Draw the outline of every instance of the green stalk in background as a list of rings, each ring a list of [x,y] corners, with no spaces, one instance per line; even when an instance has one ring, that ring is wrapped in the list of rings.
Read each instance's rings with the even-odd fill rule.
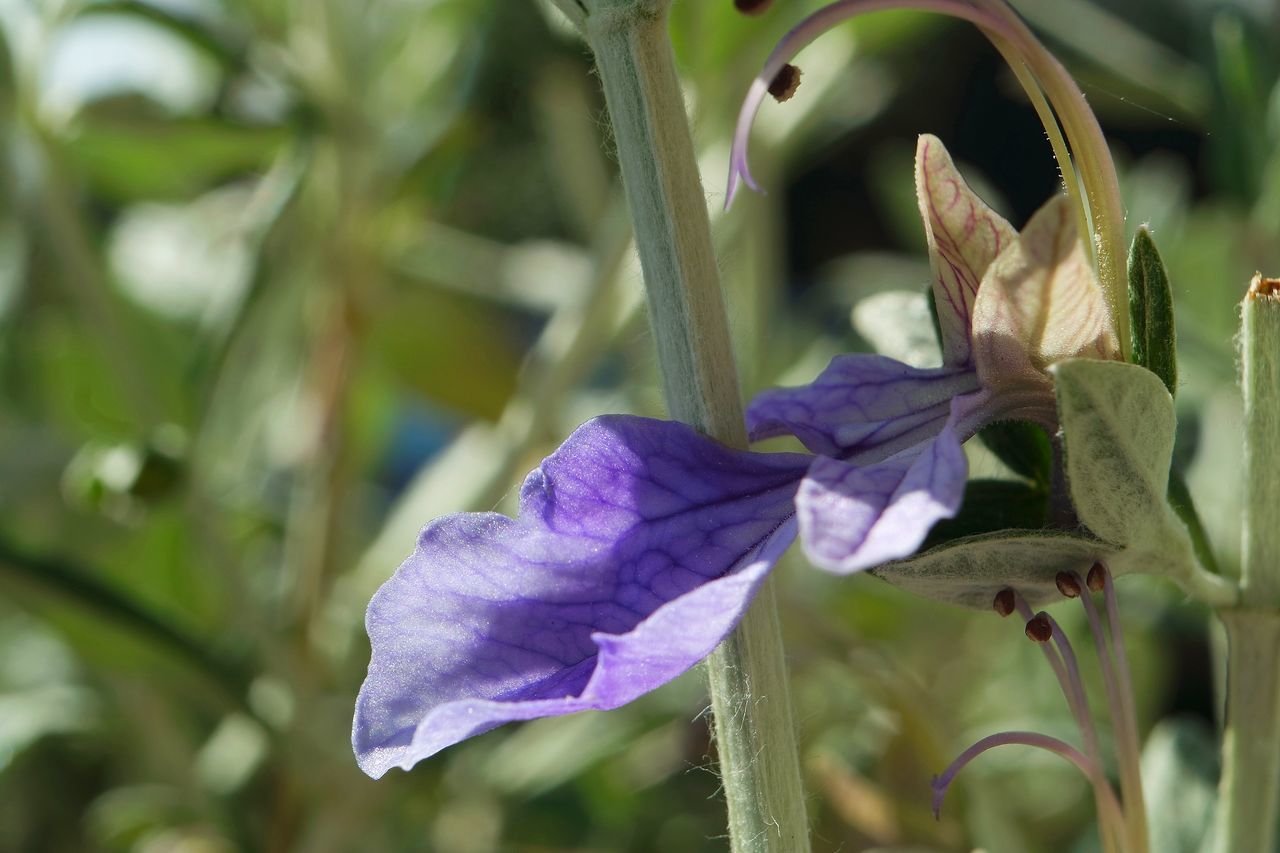
[[[582,27],[599,68],[636,235],[669,414],[732,446],[745,447],[747,441],[738,380],[712,242],[706,204],[668,34],[669,0],[556,0],[568,16]],[[734,853],[791,853],[810,849],[791,702],[773,589],[767,582],[737,629],[707,661],[720,769],[728,808],[729,835]]]
[[[1219,612],[1228,637],[1227,694],[1216,842],[1216,853],[1274,853],[1280,821],[1280,526],[1275,515],[1280,503],[1280,282],[1255,276],[1243,304],[1241,340],[1242,383],[1245,411],[1243,543],[1240,584],[1240,606]]]

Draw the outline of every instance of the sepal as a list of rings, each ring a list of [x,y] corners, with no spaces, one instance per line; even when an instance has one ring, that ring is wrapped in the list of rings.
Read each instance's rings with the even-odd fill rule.
[[[1167,500],[1175,427],[1173,400],[1160,378],[1144,368],[1123,362],[1077,359],[1060,363],[1053,368],[1066,454],[1066,470],[1071,498],[1080,520],[1092,533],[1121,549],[1108,565],[1116,573],[1135,571],[1166,576],[1207,603],[1218,604],[1235,601],[1235,586],[1204,570],[1198,561],[1189,531]]]
[[[1145,546],[1170,534],[1172,526],[1182,527],[1165,500],[1176,425],[1172,399],[1160,379],[1145,368],[1121,362],[1076,359],[1056,365],[1053,370],[1066,453],[1066,469],[1072,500],[1081,521],[1098,537],[1127,546]]]
[[[1054,580],[1060,571],[1086,572],[1095,561],[1109,561],[1116,548],[1084,533],[1003,530],[995,533],[960,538],[930,549],[912,557],[878,567],[871,573],[906,591],[942,602],[989,611],[997,592],[1012,587],[1034,607],[1062,598]]]

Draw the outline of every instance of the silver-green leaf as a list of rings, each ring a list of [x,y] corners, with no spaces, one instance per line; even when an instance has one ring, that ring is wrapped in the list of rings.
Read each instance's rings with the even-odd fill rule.
[[[1236,595],[1230,584],[1200,568],[1188,531],[1166,500],[1176,423],[1172,398],[1160,377],[1137,365],[1114,361],[1072,359],[1053,366],[1059,413],[1066,449],[1066,470],[1071,497],[1080,521],[1097,537],[1115,545],[1118,552],[1108,564],[1116,572],[1140,571],[1165,575],[1210,604],[1229,603]]]
[[[1054,366],[1059,413],[1066,446],[1066,467],[1073,503],[1082,522],[1098,537],[1122,545],[1146,544],[1167,532],[1171,513],[1165,500],[1176,425],[1172,397],[1159,378],[1145,368],[1121,362],[1073,359]]]
[[[1064,570],[1086,573],[1095,561],[1110,561],[1117,548],[1084,534],[1066,532],[1008,530],[956,539],[906,559],[886,564],[873,570],[875,575],[902,589],[930,599],[990,611],[996,593],[1006,588],[1014,588],[1033,606],[1061,599],[1055,581],[1056,575]]]

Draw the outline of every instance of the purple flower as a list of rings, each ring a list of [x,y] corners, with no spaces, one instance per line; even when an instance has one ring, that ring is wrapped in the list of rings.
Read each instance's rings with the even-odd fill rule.
[[[809,386],[765,392],[747,410],[752,439],[792,434],[814,455],[732,450],[678,423],[627,416],[600,417],[581,427],[524,482],[516,519],[492,513],[465,513],[438,519],[424,528],[416,550],[370,602],[366,623],[374,654],[356,706],[352,741],[362,770],[377,778],[394,766],[405,768],[451,744],[510,721],[620,706],[676,677],[705,657],[736,625],[768,571],[798,533],[808,556],[818,566],[840,574],[863,570],[915,552],[935,522],[958,511],[968,473],[961,443],[992,420],[1019,418],[1053,427],[1056,418],[1048,364],[1073,356],[1115,357],[1116,343],[1098,286],[1064,204],[1051,200],[1020,235],[967,188],[938,139],[925,136],[918,149],[917,186],[932,262],[945,365],[921,370],[877,355],[841,355]]]

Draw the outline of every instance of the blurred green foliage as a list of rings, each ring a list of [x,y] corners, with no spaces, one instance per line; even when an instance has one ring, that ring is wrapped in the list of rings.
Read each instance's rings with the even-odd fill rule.
[[[362,607],[434,514],[506,506],[520,477],[580,420],[604,411],[662,412],[598,84],[580,42],[547,3],[521,0],[3,0],[0,20],[0,851],[696,851],[726,846],[697,673],[620,711],[506,727],[375,784],[357,772],[348,745],[351,706],[367,660]],[[772,194],[748,197],[715,222],[745,385],[807,381],[831,354],[851,348],[918,346],[925,277],[908,164],[916,131],[936,132],[1019,223],[1053,188],[1053,163],[1028,110],[975,32],[918,14],[884,13],[843,28],[806,51],[800,97],[761,116],[752,162]],[[1235,305],[1254,269],[1280,270],[1280,18],[1267,4],[1202,0],[1025,0],[1016,4],[1076,71],[1117,147],[1131,223],[1149,222],[1169,270],[1180,323],[1179,462],[1222,562],[1235,560],[1238,447],[1233,352]],[[971,739],[1004,727],[1068,732],[1067,708],[1016,625],[907,597],[870,578],[836,581],[800,565],[784,565],[782,595],[818,849],[1090,850],[1091,809],[1083,783],[1050,759],[996,752],[967,771],[939,824],[928,813],[928,778]],[[740,18],[727,0],[678,0],[672,26],[713,208],[718,209],[736,103],[774,41],[818,0],[779,2],[764,18]],[[1206,620],[1162,587],[1123,586],[1145,724],[1180,711],[1212,718]],[[976,475],[1009,479],[1009,469],[975,449]]]

